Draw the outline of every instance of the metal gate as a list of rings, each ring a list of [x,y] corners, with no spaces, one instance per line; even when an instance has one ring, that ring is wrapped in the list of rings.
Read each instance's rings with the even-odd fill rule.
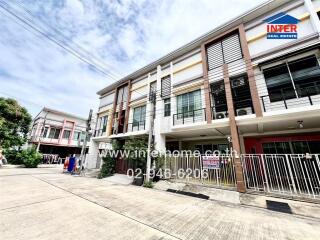
[[[222,155],[216,158],[217,164],[214,168],[206,167],[203,163],[203,156],[185,155],[186,156],[170,157],[166,157],[165,162],[165,169],[169,170],[169,175],[171,179],[178,181],[191,183],[202,184],[210,186],[214,186],[230,188],[236,188],[236,180],[235,173],[234,162],[232,157],[228,155]]]
[[[320,154],[243,154],[241,156],[241,160],[247,188],[249,190],[280,194],[290,196],[295,196],[307,198],[320,199]]]

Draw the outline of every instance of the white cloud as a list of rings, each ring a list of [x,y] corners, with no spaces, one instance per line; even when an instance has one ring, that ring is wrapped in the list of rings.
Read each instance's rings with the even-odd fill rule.
[[[80,52],[84,52],[82,48],[101,59],[105,66],[124,75],[141,67],[188,42],[261,2],[263,0],[239,0],[223,1],[201,0],[177,0],[171,1],[161,0],[157,1],[137,0],[98,0],[94,1],[86,0],[61,0],[39,1],[24,1],[24,6],[36,16],[35,21],[45,21],[69,38],[64,40]],[[19,99],[35,115],[43,105],[84,116],[86,116],[90,108],[95,108],[99,102],[95,92],[116,80],[96,72],[81,61],[45,39],[27,31],[7,16],[0,14],[0,53],[0,94],[5,93]],[[64,39],[58,34],[50,31],[48,32],[59,39]],[[82,45],[81,49],[72,42]]]

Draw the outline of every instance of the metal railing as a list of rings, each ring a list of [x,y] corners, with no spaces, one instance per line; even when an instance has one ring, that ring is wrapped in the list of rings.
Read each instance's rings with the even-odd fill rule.
[[[247,98],[249,99],[239,100],[235,99],[234,102],[235,115],[238,116],[240,116],[252,114],[254,113],[254,109],[253,107],[252,100],[251,98]]]
[[[131,132],[145,130],[145,121],[142,121],[138,122],[128,123],[128,125],[127,132]]]
[[[227,104],[218,104],[220,105],[216,105],[212,106],[212,119],[219,119],[228,118],[228,111]]]
[[[206,156],[187,155],[183,156],[173,156],[165,158],[164,169],[170,170],[170,176],[172,180],[191,183],[200,184],[204,184],[210,186],[223,187],[230,188],[234,189],[236,185],[236,180],[235,173],[234,162],[233,158],[229,155],[213,156]],[[213,162],[213,165],[209,164]]]
[[[297,84],[295,85],[295,89],[291,88],[284,88],[280,89],[280,94],[279,96],[275,95],[264,95],[260,97],[262,104],[262,105],[264,112],[266,112],[276,108],[283,108],[287,109],[290,108],[290,100],[297,99],[307,98],[308,100],[304,102],[309,105],[313,105],[314,103],[312,96],[319,95],[320,93],[320,81],[317,82],[316,82],[305,84]],[[293,104],[293,108],[294,107],[298,106],[295,104]],[[275,100],[271,101],[272,98],[275,98]]]
[[[204,108],[200,109],[194,110],[191,111],[174,114],[173,115],[173,125],[180,125],[198,122],[206,121],[206,109]]]
[[[253,191],[277,194],[289,196],[294,196],[306,198],[320,199],[320,154],[241,154],[241,160],[247,188],[248,189]]]
[[[106,132],[106,128],[102,128],[104,129],[98,129],[94,131],[94,137],[96,137],[103,136]]]

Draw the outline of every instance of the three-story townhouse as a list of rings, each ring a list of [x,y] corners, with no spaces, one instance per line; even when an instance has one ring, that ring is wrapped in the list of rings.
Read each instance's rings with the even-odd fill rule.
[[[251,179],[246,172],[248,165],[244,157],[241,162],[241,154],[256,156],[266,154],[319,154],[320,142],[320,69],[319,65],[320,1],[302,0],[271,0],[218,27],[204,35],[99,91],[100,103],[98,115],[99,123],[90,149],[91,161],[97,161],[97,152],[109,145],[111,139],[117,138],[123,141],[132,136],[148,135],[151,109],[150,95],[156,93],[154,127],[154,136],[155,148],[160,151],[171,150],[197,150],[203,153],[216,150],[224,151],[231,146],[237,153],[233,162],[235,176],[234,183],[238,191],[245,192]],[[274,170],[278,173],[282,171],[287,175],[291,167],[295,176],[293,163],[277,163],[282,170]],[[300,180],[291,179],[286,185],[298,184]],[[257,166],[262,171],[269,167],[262,168],[251,159],[251,166]],[[315,178],[319,171],[319,166],[311,171]],[[266,177],[261,177],[262,185],[270,183]],[[300,167],[301,175],[305,171]]]

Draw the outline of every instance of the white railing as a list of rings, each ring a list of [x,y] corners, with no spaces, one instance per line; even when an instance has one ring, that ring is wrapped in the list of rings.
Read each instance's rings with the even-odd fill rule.
[[[203,184],[210,186],[224,187],[231,188],[235,188],[236,184],[235,171],[233,158],[229,155],[217,156],[200,156],[187,155],[175,157],[175,156],[170,157],[166,157],[165,161],[164,168],[165,169],[169,170],[169,177],[173,180],[190,183]]]
[[[241,157],[242,166],[247,188],[248,190],[285,195],[290,196],[295,196],[307,198],[320,198],[320,154],[243,154]]]

